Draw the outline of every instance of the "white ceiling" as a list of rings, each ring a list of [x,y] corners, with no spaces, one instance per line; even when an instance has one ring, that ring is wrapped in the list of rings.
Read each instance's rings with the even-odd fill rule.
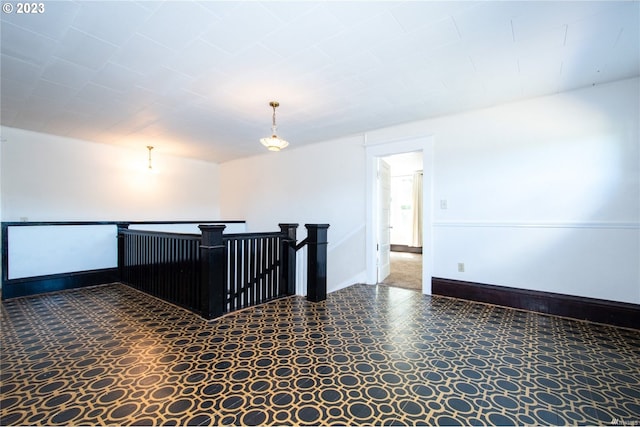
[[[271,99],[280,101],[277,117],[279,135],[291,141],[289,148],[405,122],[633,77],[640,75],[640,2],[636,1],[528,1],[411,1],[407,2],[357,1],[240,2],[236,1],[46,1],[43,14],[1,13],[1,125],[106,143],[145,148],[148,144],[165,153],[219,162],[265,152],[258,139],[271,133]]]

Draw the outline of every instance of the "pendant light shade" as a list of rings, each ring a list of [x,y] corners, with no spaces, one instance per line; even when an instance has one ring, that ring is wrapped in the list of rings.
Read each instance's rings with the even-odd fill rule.
[[[279,105],[279,102],[275,101],[272,101],[268,104],[273,108],[272,125],[272,135],[269,137],[261,138],[260,141],[268,150],[273,151],[279,151],[287,147],[289,144],[287,141],[277,136],[276,131],[276,109]]]

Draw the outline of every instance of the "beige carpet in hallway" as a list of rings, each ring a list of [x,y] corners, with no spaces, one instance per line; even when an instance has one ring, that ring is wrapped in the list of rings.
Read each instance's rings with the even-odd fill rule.
[[[391,274],[381,283],[389,286],[400,287],[409,289],[422,290],[422,254],[409,253],[405,252],[391,252]]]

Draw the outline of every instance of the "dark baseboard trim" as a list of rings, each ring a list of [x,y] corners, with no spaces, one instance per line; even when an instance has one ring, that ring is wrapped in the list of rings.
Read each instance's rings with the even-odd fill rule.
[[[422,254],[422,247],[417,247],[405,245],[390,244],[390,250],[396,252],[402,252],[417,253]]]
[[[63,290],[71,289],[114,282],[119,280],[119,273],[117,268],[110,268],[108,269],[103,269],[79,272],[50,275],[8,280],[3,283],[2,292],[2,300],[6,299]]]
[[[432,278],[432,294],[452,297],[531,311],[541,313],[629,328],[640,329],[640,305],[553,293],[470,282],[441,278]]]

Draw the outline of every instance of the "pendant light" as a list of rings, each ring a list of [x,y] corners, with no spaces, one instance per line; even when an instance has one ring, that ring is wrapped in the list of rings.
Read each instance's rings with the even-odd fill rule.
[[[268,104],[273,108],[272,125],[272,133],[271,137],[260,138],[260,141],[268,150],[273,151],[279,151],[287,147],[289,144],[287,141],[277,136],[276,131],[276,109],[279,105],[279,102],[275,101],[272,101]]]

